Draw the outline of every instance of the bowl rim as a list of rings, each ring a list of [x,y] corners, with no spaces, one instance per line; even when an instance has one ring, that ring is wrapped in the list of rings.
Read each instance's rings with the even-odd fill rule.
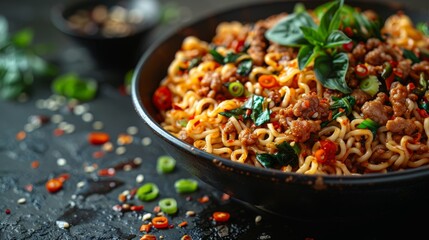
[[[50,13],[50,18],[51,22],[57,29],[66,34],[71,36],[80,38],[84,39],[103,40],[114,39],[124,39],[132,37],[140,34],[154,27],[161,19],[161,8],[160,4],[158,0],[145,0],[144,2],[150,1],[156,6],[155,17],[151,18],[150,21],[145,19],[141,24],[137,24],[134,32],[130,34],[122,36],[108,37],[104,37],[99,34],[89,35],[83,34],[73,30],[67,26],[67,19],[63,16],[63,12],[70,8],[76,8],[80,6],[95,6],[98,4],[107,4],[117,2],[122,2],[130,0],[94,0],[90,1],[84,0],[79,0],[73,1],[69,0],[64,2],[60,2],[51,6]]]
[[[131,92],[132,102],[136,111],[152,132],[166,141],[178,148],[189,153],[200,156],[202,161],[211,161],[208,163],[213,164],[213,161],[217,161],[224,166],[255,175],[284,180],[293,177],[294,181],[306,184],[310,181],[314,182],[323,179],[323,184],[328,185],[342,185],[340,186],[352,185],[357,186],[382,184],[406,181],[429,177],[429,165],[421,166],[416,168],[400,170],[386,173],[368,173],[360,175],[330,175],[316,174],[312,175],[293,172],[284,172],[277,170],[261,168],[233,161],[204,151],[190,145],[179,139],[164,129],[149,113],[142,103],[142,97],[139,91],[141,84],[140,77],[143,66],[154,52],[164,43],[185,29],[190,28],[202,21],[206,21],[211,18],[248,8],[256,8],[263,5],[280,3],[291,4],[298,2],[309,2],[305,0],[294,0],[290,1],[274,0],[275,1],[253,2],[248,2],[225,7],[206,15],[198,17],[186,23],[171,29],[167,31],[148,47],[139,60],[132,77],[131,88]],[[363,1],[349,1],[353,3],[362,3],[389,7],[394,9],[407,11],[411,10],[402,5],[394,2],[377,2],[365,0]],[[412,12],[420,12],[417,10],[412,8]]]

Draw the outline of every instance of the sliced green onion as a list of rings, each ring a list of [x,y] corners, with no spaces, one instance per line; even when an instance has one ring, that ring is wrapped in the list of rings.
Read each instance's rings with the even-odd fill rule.
[[[391,64],[389,62],[385,62],[383,65],[383,69],[381,75],[382,78],[386,80],[392,73],[393,71]]]
[[[138,188],[138,189],[136,193],[137,198],[142,201],[151,201],[155,199],[158,195],[159,193],[159,189],[156,184],[152,183],[147,183]]]
[[[169,173],[173,171],[175,167],[176,164],[176,160],[170,156],[164,155],[159,157],[158,156],[156,168],[158,173]]]
[[[357,128],[362,129],[368,129],[374,134],[372,135],[376,135],[376,133],[379,127],[379,124],[371,119],[369,118],[367,118],[359,124],[358,123]]]
[[[422,97],[425,93],[428,87],[428,81],[427,74],[425,72],[421,72],[420,74],[419,85],[413,90],[413,94],[414,93],[420,97]]]
[[[158,204],[161,209],[161,211],[167,214],[169,214],[171,215],[176,213],[178,209],[176,200],[173,198],[163,198],[165,199],[161,199]]]
[[[229,84],[228,89],[229,93],[234,97],[238,97],[243,95],[244,91],[244,86],[238,81],[237,81]]]
[[[182,178],[184,179],[180,179],[175,182],[174,186],[176,190],[176,192],[181,193],[189,193],[194,192],[196,191],[198,187],[198,183],[196,180],[192,179],[186,179]]]
[[[379,91],[379,87],[381,84],[376,76],[372,75],[370,75],[360,83],[360,89],[371,96],[371,97],[375,96],[378,92]]]

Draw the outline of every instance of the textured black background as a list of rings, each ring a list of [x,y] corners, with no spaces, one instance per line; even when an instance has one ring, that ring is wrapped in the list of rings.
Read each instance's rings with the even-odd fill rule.
[[[133,109],[130,96],[121,94],[119,88],[123,81],[123,72],[99,68],[82,48],[56,30],[51,23],[49,17],[51,6],[59,1],[48,0],[38,1],[30,0],[2,1],[0,3],[0,14],[8,19],[12,31],[26,27],[30,27],[35,30],[35,41],[49,46],[54,50],[45,57],[57,64],[63,72],[75,71],[84,76],[95,78],[100,84],[100,93],[96,99],[87,104],[95,119],[104,122],[104,131],[110,134],[114,143],[118,134],[124,133],[129,126],[137,126],[139,130],[134,142],[126,146],[127,152],[121,156],[111,152],[101,159],[92,159],[91,154],[99,148],[87,144],[86,135],[93,130],[91,124],[83,121],[81,117],[63,110],[54,112],[49,110],[36,108],[36,100],[50,97],[49,79],[38,81],[27,103],[0,101],[0,239],[139,239],[142,234],[138,231],[142,222],[139,218],[140,214],[130,212],[120,213],[112,210],[112,206],[118,203],[117,197],[120,192],[139,186],[135,179],[138,174],[143,174],[146,182],[154,182],[159,185],[161,197],[175,197],[179,202],[179,213],[170,218],[175,227],[167,230],[152,230],[152,234],[170,239],[180,239],[185,233],[196,239],[303,239],[307,238],[322,239],[382,239],[391,237],[398,233],[415,233],[418,229],[412,227],[417,220],[411,218],[401,219],[389,225],[378,223],[363,223],[359,225],[304,222],[280,219],[263,214],[233,200],[221,200],[221,193],[202,183],[198,191],[192,194],[182,195],[175,193],[173,186],[174,181],[181,177],[193,177],[180,166],[172,174],[160,175],[155,171],[155,161],[158,156],[165,154],[155,140],[150,146],[143,146],[139,140],[150,135]],[[135,157],[141,157],[144,161],[140,167],[129,172],[119,172],[114,178],[124,183],[107,194],[94,194],[84,198],[73,199],[78,190],[76,186],[78,182],[96,179],[96,173],[85,173],[82,165],[97,163],[101,169]],[[208,0],[190,1],[192,0],[168,1],[162,0],[162,6],[173,6],[180,11],[180,17],[171,22],[160,25],[152,31],[147,40],[146,45],[155,39],[165,31],[191,20],[230,6],[240,4],[248,1]],[[34,132],[28,133],[25,141],[17,141],[14,136],[22,130],[31,115],[50,115],[61,113],[66,121],[77,127],[74,133],[56,137],[52,134],[56,125],[50,122]],[[71,177],[65,184],[63,190],[55,194],[48,194],[44,186],[46,180],[65,172],[71,173]],[[223,210],[231,212],[231,220],[225,224],[215,224],[210,218],[212,211]],[[408,7],[428,11],[429,7],[426,1],[403,1]],[[65,219],[73,225],[67,230],[58,228],[54,222],[59,219]],[[196,200],[205,195],[209,196],[211,200],[203,205]],[[157,201],[145,204],[145,212],[151,212]],[[60,156],[67,160],[66,166],[58,166],[56,161]],[[198,214],[194,217],[185,217],[186,210],[193,210]],[[176,225],[186,219],[190,225],[182,229]],[[36,160],[40,161],[40,167],[36,169],[31,168],[31,162]],[[262,215],[262,221],[256,225],[254,220],[257,215]],[[27,184],[33,184],[33,191],[29,192],[24,189]],[[77,217],[62,217],[70,211],[74,212]],[[24,204],[16,203],[19,198],[24,198],[28,201]],[[10,209],[12,214],[6,215],[5,210]],[[137,200],[131,201],[140,204]]]

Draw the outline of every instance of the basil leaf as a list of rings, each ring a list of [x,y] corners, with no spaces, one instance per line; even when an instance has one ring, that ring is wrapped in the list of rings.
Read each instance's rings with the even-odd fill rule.
[[[343,3],[343,0],[341,0],[333,3],[325,13],[322,17],[318,28],[319,32],[323,38],[327,37],[331,31],[336,30],[338,29],[340,24],[339,17],[340,11],[337,11],[342,7]]]
[[[223,60],[224,65],[225,64],[230,63],[235,63],[238,58],[242,55],[242,53],[238,53],[238,54],[231,52],[227,53],[227,54]]]
[[[314,49],[313,47],[309,45],[304,45],[306,46],[302,46],[299,51],[297,56],[299,69],[301,70],[305,68],[311,61],[313,61],[315,55],[314,53]]]
[[[242,76],[247,76],[251,72],[253,64],[251,59],[247,59],[242,61],[238,64],[237,69],[236,71],[237,73],[238,74]]]
[[[342,98],[337,98],[333,97],[334,102],[335,103],[331,104],[330,109],[333,110],[332,115],[332,120],[334,120],[339,117],[345,115],[347,116],[352,113],[353,107],[355,105],[356,101],[354,97],[349,95]],[[341,108],[341,112],[340,110]]]
[[[238,118],[242,117],[244,120],[249,119],[250,119],[254,122],[256,126],[259,126],[269,121],[270,119],[271,110],[267,109],[264,109],[264,101],[265,101],[264,97],[256,95],[253,95],[249,97],[249,98],[241,107],[224,112],[220,112],[219,114],[226,117],[231,117],[233,116]],[[251,110],[251,111],[250,115],[247,115],[247,110]]]
[[[345,80],[345,76],[349,65],[348,57],[346,53],[340,52],[331,57],[332,56],[326,55],[321,55],[316,57],[314,67],[315,65],[315,69],[314,69],[316,77],[321,83],[325,87],[333,90],[337,90],[343,93],[348,94],[352,91],[348,86]]]
[[[302,25],[301,30],[306,40],[311,44],[317,46],[322,46],[324,43],[324,39],[318,31],[314,28],[303,26]]]
[[[268,109],[268,108],[263,111],[263,112],[258,115],[254,121],[254,122],[256,126],[259,126],[265,123],[269,122],[270,118],[271,110]]]
[[[224,64],[224,57],[218,52],[214,49],[210,49],[209,52],[212,56],[215,61],[221,64]]]
[[[337,30],[333,30],[329,35],[326,40],[325,46],[323,47],[327,48],[331,48],[343,45],[344,44],[346,44],[352,41],[350,38],[341,31]]]
[[[296,152],[293,147],[292,148],[288,142],[283,142],[283,143],[276,145],[278,152],[274,154],[269,154],[265,153],[261,154],[256,154],[256,158],[259,163],[266,168],[270,168],[279,169],[284,166],[290,165],[294,167],[298,165],[298,156]]]
[[[316,15],[319,20],[322,19],[323,15],[327,12],[326,11],[332,7],[332,5],[337,4],[334,2],[329,2],[322,4],[315,8],[314,9],[313,11],[315,15]]]
[[[279,21],[276,25],[265,32],[265,37],[269,40],[277,43],[281,45],[294,46],[300,46],[307,43],[307,41],[304,36],[300,28],[304,26],[309,27],[317,27],[312,18],[307,12],[301,12],[299,13],[289,14],[284,18]]]

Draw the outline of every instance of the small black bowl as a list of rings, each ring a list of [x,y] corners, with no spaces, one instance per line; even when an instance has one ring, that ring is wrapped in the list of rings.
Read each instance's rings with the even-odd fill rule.
[[[51,20],[55,27],[75,41],[78,44],[86,48],[97,64],[102,68],[130,68],[136,64],[139,56],[142,52],[143,42],[145,37],[152,28],[154,28],[160,19],[160,5],[158,0],[146,0],[142,1],[136,0],[79,0],[66,3],[61,3],[52,7],[51,16]]]
[[[235,162],[210,154],[180,140],[162,128],[158,121],[158,113],[152,102],[153,93],[167,73],[168,68],[184,38],[191,35],[206,41],[210,41],[218,24],[225,21],[253,22],[277,13],[293,11],[294,5],[301,1],[263,1],[265,2],[245,5],[197,20],[169,34],[148,49],[142,57],[135,72],[132,85],[132,99],[137,112],[153,135],[172,156],[191,173],[210,185],[228,194],[235,199],[274,215],[305,222],[336,224],[354,222],[366,223],[377,221],[404,221],[404,214],[423,214],[428,212],[429,168],[425,167],[383,174],[370,174],[359,176],[342,176],[308,175],[293,173],[288,173],[255,167]],[[402,9],[395,5],[377,2],[355,1],[348,4],[367,9],[374,9],[383,19]],[[407,12],[416,22],[425,19],[426,15],[417,11]],[[306,7],[312,8],[321,4],[321,1],[305,1]]]

